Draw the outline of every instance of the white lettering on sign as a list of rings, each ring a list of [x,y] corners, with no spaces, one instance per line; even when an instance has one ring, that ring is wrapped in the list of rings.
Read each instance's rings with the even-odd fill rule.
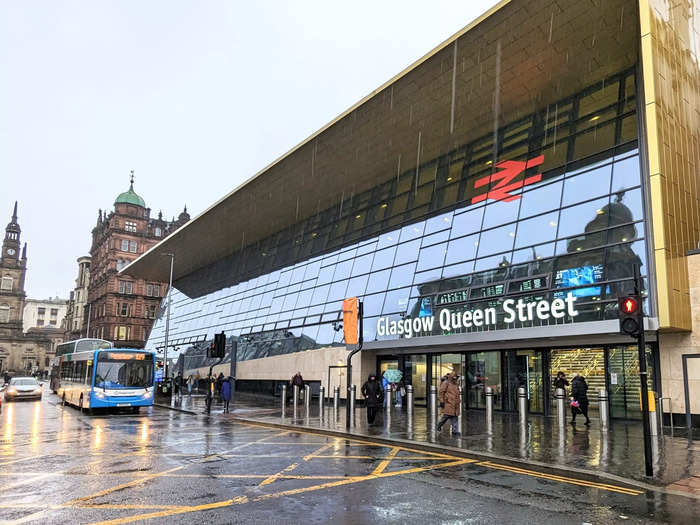
[[[527,302],[522,299],[507,299],[503,301],[501,307],[504,314],[503,319],[504,324],[510,324],[516,321],[523,322],[529,322],[535,319],[546,320],[551,318],[560,319],[566,316],[573,317],[578,315],[575,305],[576,298],[571,292],[564,299],[558,298],[550,302],[546,300]],[[491,307],[483,309],[475,309],[462,312],[455,312],[443,307],[438,314],[438,323],[441,330],[446,331],[451,331],[462,328],[493,326],[497,325],[497,313],[496,308]],[[383,336],[397,335],[409,338],[421,333],[432,333],[435,323],[435,316],[425,316],[411,319],[392,320],[388,317],[380,317],[377,322],[377,336]]]

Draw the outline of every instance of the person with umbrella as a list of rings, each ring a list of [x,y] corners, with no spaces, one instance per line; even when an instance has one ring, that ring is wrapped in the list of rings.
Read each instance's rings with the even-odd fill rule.
[[[397,392],[396,397],[397,405],[401,406],[400,405],[400,393],[398,388],[398,384],[401,380],[403,375],[401,371],[397,369],[387,369],[383,375],[383,386],[386,390],[386,385],[390,385],[391,388]],[[390,403],[390,400],[387,400],[387,403]]]

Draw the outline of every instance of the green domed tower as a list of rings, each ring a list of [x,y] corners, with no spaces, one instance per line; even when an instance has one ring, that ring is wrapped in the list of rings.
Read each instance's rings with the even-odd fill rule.
[[[128,191],[121,193],[116,199],[114,203],[115,205],[120,204],[129,204],[145,208],[146,206],[144,199],[141,197],[134,191],[133,186],[134,178],[132,169],[131,174],[130,187]]]

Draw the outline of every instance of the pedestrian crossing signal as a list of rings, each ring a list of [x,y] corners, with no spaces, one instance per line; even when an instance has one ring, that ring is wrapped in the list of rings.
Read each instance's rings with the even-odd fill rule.
[[[214,341],[210,345],[208,353],[208,357],[215,358],[223,358],[225,355],[226,337],[224,332],[218,333],[220,334],[215,334]]]
[[[643,318],[641,310],[641,304],[639,296],[627,296],[619,299],[618,303],[619,325],[620,333],[634,337],[638,337],[641,332],[643,324]]]

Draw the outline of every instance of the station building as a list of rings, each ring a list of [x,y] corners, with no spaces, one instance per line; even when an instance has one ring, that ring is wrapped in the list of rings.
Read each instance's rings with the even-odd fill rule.
[[[494,388],[496,409],[515,410],[517,387],[527,385],[531,413],[552,413],[552,380],[557,371],[586,376],[594,406],[597,388],[608,388],[613,418],[640,418],[639,366],[635,341],[618,333],[617,297],[634,292],[637,273],[644,302],[649,387],[667,399],[663,408],[685,423],[686,399],[696,420],[700,415],[700,360],[698,356],[700,256],[692,254],[700,242],[699,116],[698,6],[692,1],[626,0],[563,2],[551,0],[514,0],[501,2],[134,261],[121,272],[145,279],[167,282],[169,265],[161,253],[176,254],[169,343],[191,355],[202,351],[220,330],[238,342],[238,378],[242,383],[286,381],[296,371],[330,389],[345,382],[342,368],[347,352],[340,327],[342,299],[357,295],[364,303],[364,348],[355,358],[352,382],[360,385],[371,371],[400,368],[420,402],[447,371],[463,376],[467,408],[484,407],[484,386]],[[163,348],[165,317],[158,318],[145,347]]]

